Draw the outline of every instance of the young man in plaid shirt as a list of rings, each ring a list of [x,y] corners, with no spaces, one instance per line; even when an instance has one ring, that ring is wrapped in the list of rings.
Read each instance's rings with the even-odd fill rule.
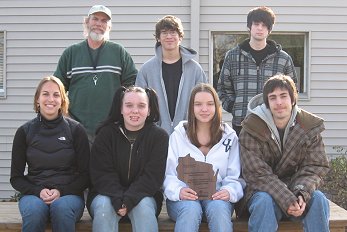
[[[248,13],[247,22],[247,26],[249,31],[250,37],[234,48],[227,52],[220,76],[220,79],[217,87],[218,93],[224,109],[228,112],[232,113],[233,118],[232,123],[233,129],[239,134],[241,127],[241,121],[245,118],[247,111],[247,104],[252,97],[262,92],[263,86],[267,79],[279,73],[287,75],[293,78],[294,82],[297,82],[296,75],[293,62],[290,56],[282,49],[281,45],[267,38],[271,32],[275,21],[275,14],[269,7],[258,7],[253,9]]]
[[[242,176],[246,182],[245,196],[243,200],[243,208],[248,210],[250,214],[248,225],[248,231],[276,232],[278,228],[278,221],[284,218],[301,221],[306,232],[329,232],[329,204],[324,194],[317,189],[329,169],[329,165],[321,134],[324,129],[323,119],[302,109],[297,106],[297,92],[294,82],[290,77],[283,75],[276,75],[266,82],[262,93],[256,96],[250,100],[248,107],[250,113],[242,123],[242,128],[239,139],[241,151]]]

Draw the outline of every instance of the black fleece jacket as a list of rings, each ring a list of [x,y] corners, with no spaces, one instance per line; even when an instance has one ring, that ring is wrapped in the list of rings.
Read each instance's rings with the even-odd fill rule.
[[[160,190],[164,179],[166,164],[168,145],[168,134],[161,128],[152,123],[146,123],[139,133],[133,146],[129,141],[123,132],[121,124],[111,124],[100,129],[93,144],[92,149],[90,167],[90,172],[92,184],[92,188],[89,194],[87,202],[88,209],[95,196],[99,194],[109,196],[116,212],[121,208],[122,204],[125,204],[129,213],[144,197],[154,197],[157,204],[157,216],[160,212],[163,198],[163,196]]]
[[[88,171],[90,152],[88,139],[85,131],[81,124],[74,120],[60,116],[54,120],[46,120],[39,113],[37,117],[18,128],[14,138],[12,151],[11,170],[11,176],[10,181],[14,189],[25,195],[34,195],[38,196],[43,188],[58,189],[61,196],[68,195],[76,195],[83,196],[83,191],[89,186],[89,175]],[[28,174],[25,175],[25,171],[26,163],[28,166]]]

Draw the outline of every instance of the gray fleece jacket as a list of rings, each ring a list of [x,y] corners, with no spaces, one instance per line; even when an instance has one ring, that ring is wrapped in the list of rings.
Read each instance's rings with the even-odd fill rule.
[[[143,65],[139,71],[136,80],[135,85],[145,88],[149,87],[155,90],[158,96],[160,116],[159,126],[166,130],[169,135],[171,134],[178,123],[183,120],[187,120],[187,113],[190,94],[195,85],[199,83],[207,83],[207,78],[200,64],[193,59],[198,53],[192,49],[180,46],[180,51],[182,59],[182,74],[179,86],[174,119],[172,121],[170,116],[166,91],[164,81],[162,77],[162,49],[160,44],[155,47],[155,56],[153,57],[145,63]]]

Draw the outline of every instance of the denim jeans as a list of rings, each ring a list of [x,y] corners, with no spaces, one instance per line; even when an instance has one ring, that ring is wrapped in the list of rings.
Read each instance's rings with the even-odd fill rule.
[[[286,217],[285,213],[281,209],[269,194],[265,192],[256,192],[251,198],[248,204],[250,215],[248,226],[248,231],[253,232],[273,232],[277,231],[278,227],[278,223],[281,219]],[[305,232],[329,232],[329,218],[330,214],[328,201],[322,192],[318,191],[319,190],[313,192],[311,200],[307,203],[305,213],[302,217],[290,217],[286,219],[295,221],[298,220],[302,222],[303,226]]]
[[[174,201],[166,200],[167,210],[169,216],[172,220],[176,222],[175,227],[175,232],[198,232],[200,224],[203,219],[207,221],[210,232],[233,232],[231,218],[234,207],[232,203],[226,201],[220,200],[204,200],[190,201],[192,200]]]
[[[121,217],[115,211],[112,205],[110,197],[102,195],[97,195],[93,200],[91,204],[90,211],[91,215],[93,219],[93,232],[118,232],[118,224]],[[155,215],[157,206],[155,201],[153,197],[145,197],[127,214],[131,222],[133,232],[141,232],[145,231],[152,232],[158,232],[158,226],[157,219]]]
[[[46,227],[47,222],[50,220],[52,227],[52,231],[57,232],[75,232],[75,223],[80,220],[83,214],[85,204],[83,199],[76,195],[69,195],[63,196],[54,201],[49,205],[45,204],[42,199],[36,196],[32,195],[24,195],[19,202],[19,208],[22,218],[22,232],[44,232]]]

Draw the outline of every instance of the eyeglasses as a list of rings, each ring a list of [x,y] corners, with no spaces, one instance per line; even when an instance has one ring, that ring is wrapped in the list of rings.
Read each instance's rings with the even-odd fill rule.
[[[177,36],[178,34],[178,32],[173,30],[168,30],[170,31],[161,31],[161,35],[165,37],[167,37],[169,35],[173,36]]]

